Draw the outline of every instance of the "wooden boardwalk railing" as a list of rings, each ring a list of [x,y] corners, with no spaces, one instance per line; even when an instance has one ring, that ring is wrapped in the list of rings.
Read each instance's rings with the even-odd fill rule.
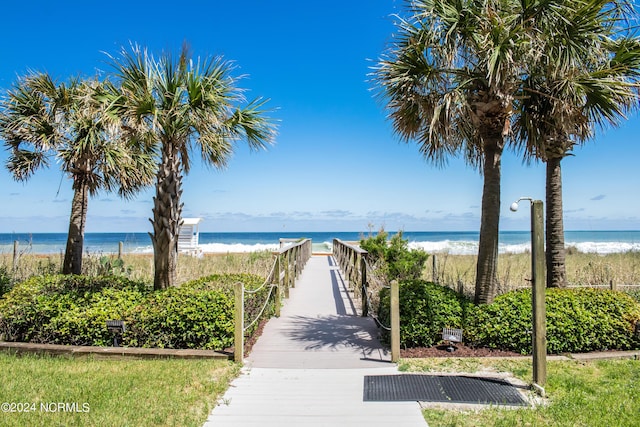
[[[271,289],[265,301],[263,309],[257,318],[259,318],[267,305],[273,293],[275,297],[275,312],[276,316],[280,315],[282,293],[285,298],[289,298],[289,289],[295,286],[295,281],[301,273],[306,263],[312,255],[312,243],[310,239],[306,239],[291,243],[274,252],[275,257],[273,267],[263,285],[259,288],[250,292],[254,293],[269,285]],[[235,322],[234,345],[234,360],[241,363],[244,358],[244,335],[249,326],[245,326],[244,311],[244,299],[245,291],[243,283],[239,282],[235,286]],[[248,322],[250,326],[259,319],[253,319]]]
[[[368,293],[367,260],[368,252],[357,245],[345,242],[338,239],[333,239],[333,255],[349,284],[351,289],[354,293],[354,298],[360,298],[362,302],[362,317],[368,316],[370,311]],[[390,313],[391,325],[388,327],[382,326],[390,331],[391,339],[391,361],[395,363],[399,360],[400,352],[399,285],[395,279],[390,285]]]
[[[362,300],[362,317],[368,316],[369,309],[366,294],[368,285],[367,278],[367,267],[366,260],[368,252],[356,245],[337,239],[333,239],[333,255],[340,268],[344,274],[344,276],[349,282],[351,289],[354,293],[354,298]]]

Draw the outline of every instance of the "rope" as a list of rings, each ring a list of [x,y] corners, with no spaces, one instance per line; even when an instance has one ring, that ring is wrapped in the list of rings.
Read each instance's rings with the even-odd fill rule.
[[[370,265],[367,259],[365,259],[365,266],[367,273],[367,277],[375,278],[376,281],[380,281],[379,280],[376,274],[376,270]],[[371,307],[372,309],[371,298],[370,300],[372,294],[363,283],[362,292],[365,293],[367,306],[369,307],[369,313],[372,313]],[[372,314],[368,315],[373,318],[377,325],[383,329],[391,332],[391,326],[388,326],[382,323],[378,316]],[[390,289],[390,286],[384,284],[381,288]]]
[[[248,325],[243,328],[244,332],[245,331],[252,327],[262,316],[267,306],[272,293],[274,289],[278,289],[276,284],[271,284],[271,289],[270,287],[269,293],[261,310],[257,317]]]
[[[272,277],[275,267],[277,263],[277,259],[275,259],[270,272],[265,281],[261,286],[256,289],[252,290],[245,290],[245,293],[250,294],[254,294],[258,292],[264,288],[269,282],[269,278]]]
[[[377,325],[383,329],[389,331],[391,331],[391,326],[387,326],[383,324],[379,317],[372,314],[368,315],[373,318]],[[366,286],[363,285],[363,289],[362,289],[366,297],[367,306],[371,309],[370,292],[367,291]],[[388,286],[384,286],[384,288],[391,288]],[[368,311],[371,312],[371,310]]]

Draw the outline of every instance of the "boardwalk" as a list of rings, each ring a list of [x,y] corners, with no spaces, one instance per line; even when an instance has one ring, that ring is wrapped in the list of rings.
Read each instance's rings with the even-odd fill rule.
[[[390,356],[377,339],[377,329],[371,319],[359,317],[336,265],[331,256],[312,256],[282,309],[281,317],[270,320],[245,363],[243,373],[236,379],[207,420],[205,427],[280,426],[363,426],[426,427],[417,402],[363,402],[364,375],[397,374],[395,366],[389,362]]]

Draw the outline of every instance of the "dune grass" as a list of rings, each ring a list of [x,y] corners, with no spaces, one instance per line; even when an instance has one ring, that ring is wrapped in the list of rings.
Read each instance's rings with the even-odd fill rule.
[[[637,426],[640,419],[640,360],[604,360],[583,362],[584,361],[548,361],[548,381],[545,387],[548,397],[545,403],[534,408],[516,409],[453,410],[433,409],[422,410],[425,419],[431,427],[448,426],[608,426],[626,427]],[[532,376],[530,359],[515,360],[511,359],[434,359],[402,360],[401,370],[416,372],[511,372],[518,378],[530,383]]]
[[[0,351],[0,402],[22,404],[14,407],[15,412],[5,405],[0,416],[0,424],[7,427],[28,425],[54,426],[201,426],[230,382],[239,373],[239,365],[227,361],[162,359],[152,360],[102,360],[91,357],[75,358],[26,355],[20,356]]]
[[[609,286],[613,283],[617,288],[631,293],[640,301],[640,252],[631,252],[602,255],[568,250],[566,262],[568,283],[572,286]],[[250,273],[266,277],[273,265],[274,257],[269,250],[251,253],[207,254],[200,258],[183,255],[179,256],[178,269],[178,284],[214,273]],[[436,254],[436,282],[472,297],[475,291],[476,256],[464,255]],[[60,271],[61,255],[46,255],[22,254],[14,271],[12,255],[0,253],[0,282],[4,271],[15,283],[35,275],[54,274]],[[499,254],[498,269],[499,293],[530,286],[531,259],[528,253],[521,254]],[[123,258],[125,271],[120,272],[135,280],[142,280],[151,283],[153,279],[153,255],[125,254]],[[88,254],[84,260],[83,266],[84,274],[97,275],[102,272],[101,259],[116,260],[116,254]],[[423,279],[433,280],[433,258],[429,258],[423,273]]]
[[[640,252],[630,252],[601,255],[592,253],[583,253],[573,250],[569,250],[566,259],[567,281],[570,286],[610,286],[612,282],[621,290],[625,290],[625,285],[640,285]],[[476,256],[463,255],[436,254],[436,282],[473,297],[475,290]],[[500,254],[498,261],[498,275],[499,293],[530,286],[531,272],[531,256],[528,252],[520,254]],[[434,276],[433,269],[433,258],[429,258],[422,277],[427,280],[432,280]]]
[[[178,284],[212,274],[241,273],[255,274],[264,277],[268,274],[273,264],[274,257],[269,250],[249,253],[235,254],[207,254],[200,258],[186,255],[180,255],[178,265]],[[61,269],[61,256],[54,254],[45,255],[27,254],[21,255],[15,269],[13,262],[13,256],[8,254],[0,254],[0,267],[13,277],[16,282],[35,275],[54,274],[59,273]],[[116,273],[125,275],[132,279],[146,281],[151,283],[153,279],[153,256],[149,254],[126,254],[122,257],[124,264],[122,270]],[[96,253],[86,255],[83,259],[83,274],[94,276],[105,273],[103,263],[105,259],[112,262],[118,257],[114,254],[106,254]]]

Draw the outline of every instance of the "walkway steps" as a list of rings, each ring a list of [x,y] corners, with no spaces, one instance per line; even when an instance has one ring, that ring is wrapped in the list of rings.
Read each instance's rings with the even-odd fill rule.
[[[422,427],[426,426],[417,402],[363,402],[364,376],[371,375],[397,374],[397,368],[389,362],[390,356],[377,339],[378,331],[372,319],[359,317],[337,266],[331,256],[313,256],[308,262],[295,288],[291,289],[289,299],[285,300],[280,317],[270,320],[245,363],[242,373],[231,385],[206,422],[205,427],[282,426],[365,426]]]

